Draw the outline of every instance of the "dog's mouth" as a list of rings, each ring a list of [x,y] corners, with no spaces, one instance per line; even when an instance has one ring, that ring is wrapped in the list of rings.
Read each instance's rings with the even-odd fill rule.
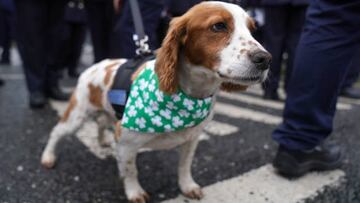
[[[253,83],[262,82],[263,78],[263,76],[262,75],[252,76],[233,77],[230,77],[219,72],[218,73],[219,77],[220,77],[227,80],[231,80],[233,82],[238,82]]]
[[[250,76],[248,77],[237,77],[233,79],[243,81],[255,82],[260,80],[262,78],[259,76]]]

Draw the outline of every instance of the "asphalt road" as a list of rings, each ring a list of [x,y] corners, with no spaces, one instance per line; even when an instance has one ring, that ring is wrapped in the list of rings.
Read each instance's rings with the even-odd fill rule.
[[[224,202],[243,202],[247,203],[264,202],[350,203],[360,202],[360,101],[341,100],[341,106],[336,115],[334,132],[331,138],[341,145],[345,154],[344,165],[340,170],[328,173],[312,174],[304,179],[288,181],[276,178],[269,168],[277,146],[271,139],[271,133],[281,117],[283,104],[270,102],[263,104],[259,96],[259,89],[252,89],[249,93],[239,94],[235,97],[224,95],[218,99],[221,104],[215,116],[217,127],[207,130],[197,150],[192,169],[194,178],[200,185],[205,187],[209,197],[213,195],[222,197]],[[0,203],[41,203],[45,202],[60,203],[126,202],[122,184],[119,180],[115,160],[111,155],[111,148],[103,149],[87,143],[95,133],[93,122],[85,126],[81,135],[66,137],[59,145],[59,157],[55,170],[46,170],[40,166],[40,155],[50,132],[66,104],[53,102],[44,109],[33,111],[28,108],[27,93],[20,65],[11,67],[0,67],[0,75],[6,79],[6,86],[0,88]],[[190,202],[179,197],[180,191],[177,185],[177,149],[167,151],[153,151],[140,153],[137,162],[139,167],[140,181],[146,191],[150,193],[152,202]],[[239,185],[239,190],[232,186],[233,192],[225,192],[216,188],[228,188],[232,180],[243,179],[245,185]],[[266,179],[261,178],[264,173],[273,181],[271,185],[263,186]],[[65,84],[71,87],[76,81],[66,80]],[[243,195],[231,196],[235,194],[242,194],[241,191],[250,191]],[[246,201],[237,196],[249,196]],[[244,116],[236,117],[239,112]],[[259,195],[263,195],[263,199],[258,199]],[[301,198],[296,195],[304,194]],[[283,201],[274,201],[279,198]],[[295,189],[290,193],[286,192]]]

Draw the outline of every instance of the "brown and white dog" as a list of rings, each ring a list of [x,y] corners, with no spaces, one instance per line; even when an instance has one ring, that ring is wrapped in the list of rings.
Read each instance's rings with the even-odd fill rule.
[[[184,15],[172,21],[167,35],[157,55],[155,71],[159,79],[160,90],[167,94],[173,94],[179,87],[188,95],[194,98],[203,98],[215,95],[221,89],[229,91],[245,90],[247,86],[262,82],[266,78],[271,56],[251,35],[250,31],[254,28],[254,23],[244,10],[237,5],[219,2],[204,2],[193,7]],[[191,165],[198,142],[198,138],[205,125],[211,120],[213,112],[207,119],[197,126],[176,132],[149,135],[149,133],[139,133],[125,128],[121,129],[121,121],[117,122],[117,130],[116,155],[119,170],[124,182],[125,192],[130,202],[142,203],[147,201],[148,196],[139,184],[138,173],[135,163],[137,153],[140,148],[168,149],[181,145],[181,152],[178,171],[179,175],[178,181],[181,191],[188,197],[198,199],[202,198],[203,194],[200,187],[193,179],[191,173]],[[85,120],[95,116],[102,115],[98,120],[100,141],[102,140],[103,132],[107,126],[113,124],[115,115],[106,95],[112,85],[114,76],[119,66],[127,60],[119,59],[117,60],[105,60],[87,69],[81,76],[66,111],[61,119],[51,132],[50,137],[41,159],[42,165],[48,168],[52,168],[56,162],[55,148],[59,140],[66,135],[73,134],[81,127]],[[133,79],[137,77],[138,71],[133,75]]]

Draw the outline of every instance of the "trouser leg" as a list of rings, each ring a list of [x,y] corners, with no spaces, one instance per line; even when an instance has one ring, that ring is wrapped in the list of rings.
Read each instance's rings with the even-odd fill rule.
[[[110,39],[111,33],[113,29],[113,24],[114,12],[111,0],[98,1],[90,0],[86,0],[85,3],[87,13],[88,23],[89,25],[94,52],[95,62],[98,62],[106,58],[109,58],[110,43]]]
[[[46,28],[46,3],[43,1],[28,1],[16,0],[15,3],[16,9],[17,29],[16,36],[18,43],[17,45],[22,59],[27,85],[30,92],[43,91],[45,84],[46,68],[45,49],[44,40],[46,37],[45,26]]]
[[[279,144],[291,149],[309,149],[321,143],[332,132],[333,120],[336,108],[337,97],[342,83],[348,70],[350,61],[359,47],[360,37],[360,2],[354,0],[343,2],[335,2],[328,0],[320,0],[318,1],[313,1],[308,10],[304,31],[299,42],[291,80],[288,89],[288,96],[286,102],[283,118],[283,122],[273,133],[273,137]]]
[[[284,89],[287,90],[287,87],[289,82],[291,78],[291,74],[293,69],[294,58],[296,49],[303,27],[305,19],[306,6],[295,6],[291,8],[289,16],[289,20],[287,24],[287,28],[288,28],[287,32],[286,43],[286,51],[288,55],[287,63],[286,68],[285,82]]]
[[[285,48],[286,29],[287,23],[288,10],[288,6],[272,6],[265,8],[265,18],[266,20],[264,28],[264,43],[265,47],[272,55],[272,63],[270,67],[270,70],[268,78],[263,85],[265,92],[274,92],[278,89],[281,72],[282,58],[283,52]]]

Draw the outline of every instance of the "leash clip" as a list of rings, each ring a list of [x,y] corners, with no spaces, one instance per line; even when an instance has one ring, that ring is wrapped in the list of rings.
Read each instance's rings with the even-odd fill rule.
[[[151,50],[150,50],[148,42],[149,38],[146,34],[144,37],[145,38],[139,39],[139,36],[136,34],[134,34],[133,37],[133,42],[134,40],[136,47],[137,45],[136,54],[138,55],[147,54],[151,52]]]

